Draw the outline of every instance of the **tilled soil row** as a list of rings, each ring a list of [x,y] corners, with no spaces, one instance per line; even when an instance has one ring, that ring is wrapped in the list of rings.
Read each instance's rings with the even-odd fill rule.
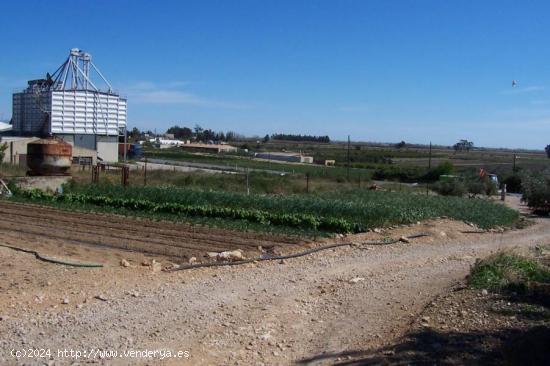
[[[19,235],[25,234],[41,238],[45,237],[72,243],[103,246],[169,256],[186,257],[200,255],[210,251],[234,250],[239,248],[249,251],[255,249],[259,246],[265,247],[286,246],[292,245],[286,237],[279,242],[277,237],[267,240],[266,235],[262,234],[254,235],[250,233],[240,233],[229,231],[169,223],[140,220],[113,215],[106,215],[79,213],[60,210],[43,206],[4,202],[0,202],[0,213],[3,217],[0,227],[2,231],[15,233]]]
[[[136,230],[142,231],[148,234],[153,234],[174,235],[180,237],[182,233],[195,235],[196,238],[206,237],[211,240],[217,238],[226,243],[228,234],[246,243],[252,239],[258,242],[263,241],[280,244],[300,244],[302,240],[296,237],[255,232],[244,232],[224,229],[220,229],[194,224],[176,223],[168,221],[156,221],[143,218],[126,216],[107,213],[83,212],[68,210],[64,210],[52,207],[35,204],[0,201],[0,211],[12,209],[19,215],[27,213],[32,209],[32,215],[44,215],[47,217],[56,216],[57,219],[72,223],[74,222],[89,225],[96,223],[102,227],[115,228],[130,225]]]

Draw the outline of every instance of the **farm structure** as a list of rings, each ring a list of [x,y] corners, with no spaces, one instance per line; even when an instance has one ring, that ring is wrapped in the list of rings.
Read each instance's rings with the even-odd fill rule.
[[[110,162],[118,162],[118,138],[126,133],[126,122],[127,100],[115,92],[110,84],[92,62],[92,58],[89,53],[73,48],[65,62],[52,74],[47,73],[46,78],[28,81],[28,86],[25,90],[13,94],[13,133],[18,136],[55,136],[74,146],[97,151],[97,155],[105,161]],[[91,79],[92,70],[96,73],[107,87],[102,90]]]
[[[17,165],[23,168],[27,168],[27,156],[28,144],[40,139],[37,137],[21,137],[5,136],[0,138],[0,144],[6,143],[7,147],[2,163]],[[72,161],[81,165],[84,161],[88,165],[96,164],[98,155],[96,150],[80,146],[73,146],[72,153]]]
[[[313,156],[305,156],[301,154],[295,153],[273,152],[262,152],[260,153],[256,153],[255,156],[256,158],[263,159],[279,161],[287,162],[306,163],[310,164],[313,163]]]

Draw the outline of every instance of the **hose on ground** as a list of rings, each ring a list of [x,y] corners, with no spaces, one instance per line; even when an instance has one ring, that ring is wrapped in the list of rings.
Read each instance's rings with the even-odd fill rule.
[[[216,262],[193,264],[185,264],[179,265],[171,270],[172,271],[212,267],[231,266],[241,265],[263,261],[282,260],[290,259],[304,256],[318,252],[334,248],[346,246],[369,245],[383,245],[392,244],[400,241],[400,239],[394,239],[396,240],[382,241],[358,242],[360,243],[352,242],[338,243],[310,249],[300,252],[288,255],[272,256],[263,256],[256,258],[230,262]],[[429,236],[429,234],[416,234],[411,236],[407,236],[408,239]]]
[[[359,244],[368,245],[385,245],[394,244],[400,241],[401,241],[400,237],[399,239],[392,239],[381,241],[372,241],[362,242]],[[413,235],[405,237],[408,239],[420,238],[421,237],[429,236],[429,234],[421,233]]]
[[[32,254],[38,259],[42,261],[57,264],[75,267],[94,268],[99,268],[104,266],[102,264],[94,263],[89,263],[73,262],[52,258],[47,257],[42,255],[36,251],[7,245],[3,244],[0,244],[0,247],[3,247],[22,252]]]

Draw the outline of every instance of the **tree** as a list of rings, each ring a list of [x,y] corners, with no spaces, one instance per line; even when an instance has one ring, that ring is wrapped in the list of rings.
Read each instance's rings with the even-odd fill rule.
[[[140,130],[138,128],[134,127],[129,133],[128,135],[128,139],[132,141],[136,141],[140,139],[142,134]]]
[[[529,207],[536,213],[542,214],[546,214],[550,213],[550,171],[547,170],[539,173],[532,172],[526,173],[522,176],[522,190],[523,192],[522,201],[526,202]]]
[[[299,141],[307,141],[323,143],[328,143],[331,141],[330,140],[329,136],[320,136],[304,135],[298,134],[300,135],[288,134],[273,134],[272,136],[271,134],[271,139],[276,140]]]
[[[406,146],[406,142],[404,141],[402,141],[396,144],[396,148],[400,149],[405,147]]]
[[[266,143],[270,141],[270,136],[267,134],[266,134],[263,139],[263,142]]]
[[[474,146],[474,143],[465,139],[462,139],[454,145],[453,146],[454,150],[457,151],[463,151],[465,150],[469,152]]]
[[[546,153],[548,158],[550,158],[550,145],[547,145],[545,148]]]
[[[169,128],[166,132],[166,133],[171,134],[173,134],[175,139],[187,140],[191,139],[193,135],[193,131],[190,128],[186,127],[180,127],[177,125],[174,126]]]

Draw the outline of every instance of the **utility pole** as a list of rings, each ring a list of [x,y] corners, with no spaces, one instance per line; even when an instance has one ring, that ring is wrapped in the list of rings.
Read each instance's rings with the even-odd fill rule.
[[[347,179],[349,182],[350,176],[350,135],[348,135],[347,153]]]

